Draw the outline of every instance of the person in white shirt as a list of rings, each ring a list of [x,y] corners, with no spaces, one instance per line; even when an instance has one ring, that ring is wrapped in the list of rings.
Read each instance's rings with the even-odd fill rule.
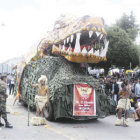
[[[135,87],[135,97],[138,99],[140,99],[140,79],[138,79],[136,84]]]
[[[14,77],[12,75],[11,79],[10,88],[9,94],[13,94],[14,92],[14,86],[15,88],[14,81]]]

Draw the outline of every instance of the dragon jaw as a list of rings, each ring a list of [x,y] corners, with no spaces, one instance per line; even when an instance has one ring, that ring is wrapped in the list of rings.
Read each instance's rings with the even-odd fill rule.
[[[72,62],[83,63],[97,63],[101,61],[106,61],[106,53],[108,49],[108,45],[109,43],[106,38],[106,33],[104,29],[103,22],[104,21],[100,18],[92,17],[88,16],[84,16],[84,17],[78,19],[76,18],[67,19],[66,17],[58,20],[55,25],[54,31],[50,33],[47,38],[46,43],[47,44],[52,44],[52,53],[55,55],[59,55],[63,56],[68,60]]]

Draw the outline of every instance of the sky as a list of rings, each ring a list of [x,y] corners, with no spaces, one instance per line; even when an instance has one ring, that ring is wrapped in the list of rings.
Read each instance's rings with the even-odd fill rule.
[[[87,15],[87,14],[102,17],[104,18],[106,24],[110,25],[115,23],[117,19],[121,17],[123,13],[130,14],[131,11],[133,11],[136,18],[137,24],[140,24],[140,0],[0,0],[0,63],[14,57],[19,57],[22,55],[27,53],[30,47],[36,46],[42,38],[44,38],[47,32],[52,30],[55,20],[62,14],[70,14],[78,16]]]

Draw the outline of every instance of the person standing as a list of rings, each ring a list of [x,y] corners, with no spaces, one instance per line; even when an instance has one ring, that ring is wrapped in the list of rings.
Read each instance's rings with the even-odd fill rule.
[[[29,80],[28,82],[31,87],[39,88],[38,89],[38,95],[35,96],[36,110],[36,116],[40,116],[39,115],[41,112],[41,116],[44,117],[44,112],[46,103],[49,102],[49,88],[47,84],[47,77],[43,75],[41,75],[41,76],[38,80],[38,84],[32,84]]]
[[[118,97],[119,87],[117,83],[115,77],[112,82],[112,87],[111,91],[112,95],[112,99],[115,103],[116,107],[118,103]]]
[[[0,81],[0,116],[4,119],[5,123],[5,127],[8,128],[13,128],[13,126],[9,123],[7,119],[6,108],[6,99],[8,96],[6,93],[7,86],[6,81],[6,75],[2,75]]]
[[[140,99],[140,79],[138,79],[136,84],[135,85],[135,94],[136,100],[139,99]]]
[[[128,111],[131,107],[130,99],[129,98],[131,94],[130,89],[128,89],[126,84],[124,82],[122,85],[122,89],[119,94],[118,96],[121,96],[121,99],[119,99],[117,107],[118,113],[117,112],[118,118],[115,124],[117,126],[123,125],[122,124],[121,120],[123,111],[125,111],[125,120],[124,125],[127,126],[128,126],[128,118],[129,114],[128,116]]]
[[[32,117],[31,121],[32,125],[44,125],[46,124],[45,115],[44,113],[46,104],[49,103],[49,88],[47,84],[47,77],[45,75],[41,75],[41,76],[38,80],[38,84],[32,84],[29,80],[28,82],[31,87],[34,87],[38,89],[38,93],[35,97],[36,109],[36,117]],[[39,116],[41,113],[41,117]]]
[[[15,87],[14,82],[14,78],[12,74],[10,85],[10,90],[9,94],[13,94],[14,92],[14,85]]]

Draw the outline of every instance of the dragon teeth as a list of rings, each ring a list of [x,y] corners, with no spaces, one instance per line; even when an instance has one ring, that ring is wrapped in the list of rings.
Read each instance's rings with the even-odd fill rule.
[[[65,46],[63,44],[62,50],[64,51],[65,50]]]
[[[94,55],[97,56],[99,56],[99,50],[95,51]]]
[[[67,43],[69,43],[69,38],[70,40],[69,36],[67,39]]]
[[[66,45],[66,40],[64,40],[64,45]]]
[[[103,35],[102,33],[100,36],[100,41],[102,39]]]
[[[80,45],[80,37],[81,33],[77,33],[76,36],[76,40],[74,52],[77,53],[81,52]]]
[[[68,53],[70,50],[70,46],[67,50]]]
[[[103,57],[105,57],[108,49],[109,41],[107,41],[105,45],[105,48],[102,50],[101,55]]]
[[[93,34],[93,31],[91,29],[89,32],[89,37],[90,39]]]
[[[89,54],[93,54],[93,48],[87,53]]]
[[[62,49],[62,45],[60,43],[59,45],[59,49],[61,50]]]
[[[99,51],[100,57],[103,51],[103,45]]]
[[[85,47],[84,47],[82,51],[82,54],[87,54],[87,51]]]
[[[100,37],[98,36],[102,33],[97,31],[96,32],[97,37]]]
[[[72,48],[70,43],[69,47],[69,51],[72,51]]]
[[[71,44],[73,41],[74,35],[71,35]]]
[[[108,48],[109,42],[108,40],[105,45],[105,48]]]
[[[103,41],[104,41],[104,45],[106,45],[107,41],[106,37]]]
[[[69,48],[71,48],[71,44],[69,44]]]

